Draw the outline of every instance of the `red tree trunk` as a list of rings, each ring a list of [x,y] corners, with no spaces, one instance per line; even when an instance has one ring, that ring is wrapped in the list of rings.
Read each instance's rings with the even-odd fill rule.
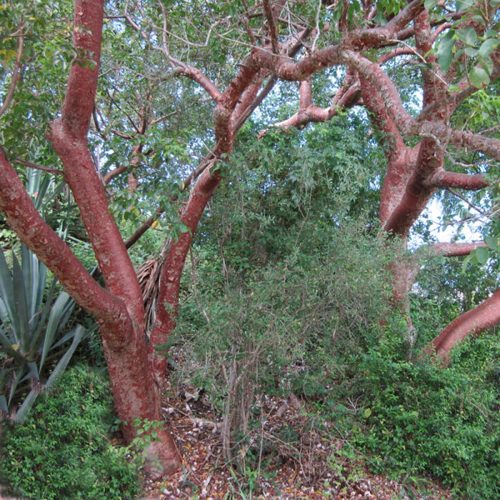
[[[135,437],[137,429],[148,421],[158,422],[158,440],[147,447],[147,468],[156,474],[170,473],[180,465],[179,453],[162,420],[159,393],[153,378],[149,357],[142,297],[136,275],[120,233],[108,209],[107,198],[87,145],[87,135],[96,93],[103,20],[103,0],[75,0],[73,42],[76,53],[89,60],[75,62],[71,67],[61,117],[52,124],[49,137],[64,166],[64,175],[72,191],[107,286],[104,290],[87,272],[65,243],[41,218],[4,153],[0,149],[0,209],[5,213],[9,224],[23,240],[55,274],[77,303],[91,313],[99,323],[105,356],[107,361],[116,412],[122,422],[125,439],[129,442]]]
[[[118,416],[123,423],[122,427],[125,439],[128,443],[134,439],[137,429],[149,422],[157,422],[155,429],[159,438],[152,441],[146,450],[146,469],[151,476],[156,477],[174,472],[180,465],[180,455],[174,441],[165,427],[161,413],[161,403],[158,387],[154,380],[149,358],[145,335],[143,331],[117,332],[101,329],[101,333],[112,389],[115,408]],[[108,341],[109,338],[113,339],[117,336],[121,337],[120,345],[114,345],[113,340]]]
[[[170,242],[160,276],[160,284],[157,302],[156,318],[151,335],[151,357],[155,376],[158,381],[165,377],[167,365],[165,354],[155,352],[156,347],[166,343],[176,324],[176,317],[178,306],[180,281],[186,258],[198,225],[207,204],[219,184],[221,179],[219,173],[211,174],[210,168],[206,168],[199,178],[193,190],[186,206],[181,215],[181,220],[189,230],[179,236],[177,240]]]

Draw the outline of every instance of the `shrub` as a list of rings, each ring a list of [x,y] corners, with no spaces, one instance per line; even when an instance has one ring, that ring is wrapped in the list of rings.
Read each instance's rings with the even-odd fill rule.
[[[76,366],[65,373],[51,394],[40,398],[24,424],[5,428],[0,469],[2,476],[15,493],[24,497],[48,500],[62,498],[93,498],[120,499],[133,498],[138,492],[138,482],[135,466],[126,461],[127,449],[112,446],[107,435],[114,422],[110,392],[107,382],[101,373],[82,366]]]
[[[223,415],[222,441],[226,459],[233,463],[237,445],[247,433],[253,420],[252,409],[260,394],[298,395],[310,398],[324,398],[328,393],[328,387],[344,372],[340,352],[352,352],[377,342],[381,320],[387,316],[389,287],[385,268],[390,242],[363,233],[358,226],[345,226],[319,247],[311,246],[309,253],[297,250],[281,262],[270,262],[264,267],[233,276],[220,294],[207,287],[193,287],[182,305],[176,331],[169,342],[179,345],[186,356],[178,356],[175,376],[182,382],[187,382],[205,390],[210,401]],[[308,242],[327,231],[326,227],[311,226],[302,228],[309,237]]]
[[[425,360],[411,364],[398,354],[398,341],[369,351],[364,357],[348,390],[350,398],[357,401],[356,418],[351,423],[352,443],[366,454],[368,463],[375,472],[388,474],[401,479],[423,475],[435,477],[461,497],[472,498],[498,498],[499,443],[498,434],[498,390],[495,363],[495,335],[486,335],[463,344],[454,355],[455,362],[445,370]]]

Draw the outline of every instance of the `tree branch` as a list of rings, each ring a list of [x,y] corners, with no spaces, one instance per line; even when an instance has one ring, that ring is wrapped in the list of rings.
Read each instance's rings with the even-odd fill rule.
[[[131,322],[124,303],[101,287],[91,277],[84,267],[66,244],[57,234],[42,218],[34,206],[32,201],[15,171],[0,147],[0,210],[5,213],[8,224],[20,237],[23,241],[57,277],[63,286],[81,307],[93,314],[104,327],[113,326],[111,330],[116,331],[116,327],[122,325],[122,331],[128,331]]]
[[[78,57],[71,66],[61,119],[55,120],[51,125],[48,136],[64,167],[65,178],[71,189],[106,283],[111,292],[125,302],[131,316],[141,330],[144,325],[144,311],[141,292],[133,266],[116,223],[109,211],[105,190],[88,148],[87,135],[94,104],[96,92],[103,18],[103,0],[75,0],[73,37],[74,47]]]
[[[5,114],[9,107],[14,97],[15,91],[21,75],[22,64],[21,63],[24,47],[24,23],[21,23],[19,30],[19,34],[17,38],[17,48],[14,69],[12,73],[11,81],[6,95],[4,101],[0,107],[0,117]]]
[[[244,63],[249,67],[266,68],[282,79],[292,81],[299,81],[307,79],[314,73],[324,68],[345,62],[345,52],[370,48],[379,48],[394,43],[394,38],[398,32],[416,16],[423,8],[423,1],[415,0],[411,2],[383,27],[371,28],[356,30],[346,35],[338,45],[331,46],[312,52],[309,56],[301,58],[297,63],[280,54],[274,54],[267,50],[256,47]]]
[[[103,0],[75,0],[74,7],[73,45],[76,52],[76,57],[72,64],[68,81],[66,93],[62,110],[62,120],[65,128],[74,136],[80,138],[86,138],[94,105],[97,85],[102,37],[103,7]]]
[[[428,183],[431,186],[443,188],[457,188],[469,190],[479,190],[488,187],[489,183],[485,177],[480,174],[472,175],[446,171],[443,169],[439,169],[431,178]]]
[[[409,135],[417,135],[437,141],[442,146],[449,143],[459,147],[482,152],[500,161],[500,140],[487,137],[469,132],[454,130],[442,122],[414,120],[404,109],[398,92],[394,84],[382,70],[378,64],[372,62],[353,51],[343,51],[342,56],[346,63],[356,70],[371,83],[373,88],[377,90],[385,105],[387,112],[402,133]]]
[[[425,137],[438,138],[443,144],[450,143],[457,147],[481,152],[490,156],[496,160],[500,161],[500,140],[465,131],[458,131],[451,128],[442,123],[426,121],[421,123],[413,122],[411,129],[412,135],[418,135]]]
[[[30,168],[47,172],[56,175],[63,175],[64,173],[63,171],[58,169],[52,168],[37,164],[25,160],[19,159],[17,159],[13,161],[29,168]]]
[[[399,47],[395,49],[382,55],[377,61],[379,65],[381,65],[396,57],[404,55],[415,55],[415,49],[414,49],[410,47]]]
[[[438,243],[428,247],[429,251],[434,255],[438,256],[453,257],[466,256],[468,255],[478,248],[485,247],[487,246],[482,240],[477,242],[465,243]]]
[[[305,80],[300,82],[299,93],[299,111],[287,119],[272,125],[273,128],[287,129],[293,127],[299,128],[313,122],[324,122],[338,115],[340,111],[352,107],[358,103],[361,95],[359,82],[355,82],[352,78],[346,78],[346,81],[332,100],[332,104],[327,108],[321,108],[312,104],[312,96],[310,87],[311,85],[310,80]],[[268,128],[259,133],[259,138],[263,137],[268,131]]]
[[[167,34],[167,22],[166,9],[162,2],[158,2],[162,13],[162,20],[163,24],[162,29],[162,51],[167,59],[176,69],[177,74],[184,76],[191,79],[200,85],[212,98],[216,103],[220,102],[222,95],[213,82],[204,74],[198,69],[192,66],[186,64],[171,56],[168,45]],[[131,25],[135,27],[137,25],[133,24]],[[137,27],[136,29],[141,33],[141,32]]]
[[[270,5],[270,0],[263,0],[263,9],[267,20],[269,33],[273,52],[277,54],[279,51],[279,46],[278,41],[277,30],[272,9]]]
[[[448,362],[451,349],[458,343],[471,334],[478,334],[499,324],[500,322],[500,289],[494,292],[492,296],[475,308],[462,314],[448,325],[432,342],[431,347],[442,361],[446,363]]]
[[[104,185],[105,185],[109,184],[112,179],[122,173],[127,171],[129,167],[127,166],[122,166],[124,165],[117,167],[107,173],[103,176],[103,181]]]

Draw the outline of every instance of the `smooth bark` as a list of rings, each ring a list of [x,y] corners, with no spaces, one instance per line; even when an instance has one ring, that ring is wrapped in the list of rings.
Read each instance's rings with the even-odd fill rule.
[[[492,296],[475,308],[461,315],[448,325],[432,342],[432,346],[437,356],[446,363],[448,362],[451,349],[459,342],[471,334],[478,334],[499,324],[500,322],[500,290],[496,290]]]

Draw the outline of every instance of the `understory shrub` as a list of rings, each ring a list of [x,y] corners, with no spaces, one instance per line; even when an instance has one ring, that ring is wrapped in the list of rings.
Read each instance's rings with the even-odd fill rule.
[[[0,467],[2,482],[7,484],[15,494],[28,498],[49,500],[62,498],[109,499],[121,499],[134,498],[138,492],[137,468],[126,460],[127,449],[112,446],[109,436],[110,430],[116,422],[112,409],[112,403],[108,383],[102,372],[80,365],[69,369],[62,377],[54,390],[39,399],[24,424],[4,427]]]
[[[292,394],[313,399],[326,397],[330,386],[345,372],[340,353],[366,350],[367,345],[375,344],[382,331],[381,320],[387,316],[390,285],[386,270],[390,242],[362,233],[359,227],[346,226],[307,253],[299,248],[282,261],[270,263],[264,267],[233,276],[219,292],[196,283],[207,283],[206,278],[197,278],[183,300],[177,328],[170,342],[179,347],[174,375],[179,383],[191,384],[204,390],[211,403],[223,415],[222,438],[226,461],[234,462],[238,445],[251,427],[255,403],[262,394],[285,396]],[[302,229],[310,241],[327,231],[326,227],[311,225]]]
[[[499,439],[498,434],[498,347],[494,334],[485,334],[456,346],[450,368],[441,368],[425,355],[408,351],[405,320],[387,308],[391,280],[383,270],[387,257],[381,242],[357,235],[356,239],[346,230],[331,239],[331,247],[323,246],[317,254],[291,254],[285,261],[270,263],[258,272],[248,273],[246,281],[229,278],[222,292],[216,293],[207,286],[208,279],[198,279],[206,287],[187,290],[176,333],[170,341],[179,345],[175,375],[179,383],[191,384],[203,390],[222,417],[222,438],[227,460],[234,464],[247,451],[245,435],[258,425],[259,413],[256,402],[262,394],[286,396],[293,394],[310,403],[305,408],[332,422],[349,450],[357,450],[372,470],[418,486],[422,477],[438,480],[460,498],[498,498]],[[431,331],[421,333],[420,346],[430,339]]]
[[[367,462],[374,472],[387,474],[402,481],[422,476],[437,478],[460,498],[498,498],[500,493],[498,475],[500,469],[498,397],[498,336],[491,334],[465,342],[455,350],[452,366],[444,369],[426,359],[411,363],[400,355],[403,349],[396,338],[365,354],[357,369],[357,375],[348,384],[343,400],[356,401],[356,406],[343,421],[351,430],[350,442],[365,454]],[[338,424],[341,417],[334,412],[333,418]]]

